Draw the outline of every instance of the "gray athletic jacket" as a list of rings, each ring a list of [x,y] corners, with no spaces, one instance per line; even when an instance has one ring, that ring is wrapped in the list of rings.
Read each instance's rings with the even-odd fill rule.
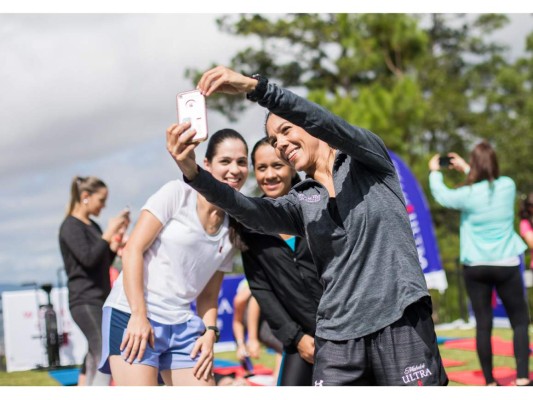
[[[311,134],[337,149],[333,169],[333,175],[338,213],[342,226],[337,223],[328,210],[329,194],[324,186],[312,179],[307,179],[295,186],[288,195],[276,199],[247,197],[215,179],[207,172],[199,168],[199,175],[192,181],[185,180],[210,202],[222,208],[250,229],[270,233],[284,233],[298,235],[306,238],[324,287],[324,292],[318,308],[316,336],[329,340],[345,340],[358,338],[377,331],[400,319],[405,308],[428,293],[424,276],[422,272],[399,181],[385,145],[379,137],[364,129],[353,126],[321,107],[285,89],[270,84],[259,104],[281,117],[301,127]]]

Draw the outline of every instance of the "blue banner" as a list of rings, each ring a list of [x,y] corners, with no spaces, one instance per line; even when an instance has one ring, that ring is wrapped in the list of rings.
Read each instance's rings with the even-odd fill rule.
[[[243,273],[235,275],[226,275],[224,278],[219,295],[218,304],[218,310],[217,325],[220,330],[220,338],[219,343],[234,343],[232,324],[233,318],[233,302],[237,289],[238,285],[244,277]],[[193,303],[191,308],[196,312],[196,304]]]
[[[448,287],[446,276],[442,264],[428,204],[423,191],[415,177],[405,163],[394,153],[389,151],[396,170],[404,196],[409,217],[422,269],[425,275],[427,284],[429,289],[436,289],[443,293]]]

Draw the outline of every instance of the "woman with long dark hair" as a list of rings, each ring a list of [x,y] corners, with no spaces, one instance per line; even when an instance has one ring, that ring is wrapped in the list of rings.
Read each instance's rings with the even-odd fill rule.
[[[318,273],[305,239],[294,235],[286,234],[268,235],[244,229],[243,240],[248,248],[242,252],[243,265],[252,293],[260,306],[262,315],[266,320],[273,333],[283,344],[283,354],[281,367],[278,376],[278,386],[311,386],[313,382],[312,377],[317,308],[322,294],[322,286],[319,280]],[[278,157],[274,149],[268,142],[267,138],[262,138],[254,146],[250,155],[258,187],[265,197],[278,198],[289,193],[292,187],[302,181],[293,168]]]
[[[179,179],[166,184],[148,199],[123,251],[123,269],[104,306],[103,324],[104,344],[100,371],[111,372],[116,385],[158,385],[158,372],[167,386],[197,385],[210,386],[215,384],[212,376],[213,360],[213,347],[219,336],[217,321],[218,297],[224,273],[232,271],[234,254],[239,242],[235,224],[223,210],[209,202]],[[234,130],[224,129],[213,134],[209,141],[203,165],[220,182],[231,190],[240,191],[248,176],[248,147],[242,136]],[[192,301],[196,301],[196,315],[191,309]]]
[[[460,260],[464,267],[463,272],[466,288],[473,310],[476,322],[476,343],[478,356],[484,376],[487,385],[498,385],[493,375],[492,348],[491,340],[493,313],[492,304],[492,293],[495,288],[502,301],[512,326],[514,334],[513,342],[517,369],[516,385],[529,385],[529,338],[528,333],[529,317],[520,267],[520,257],[527,247],[514,228],[516,186],[511,178],[500,175],[496,153],[491,145],[486,141],[482,141],[474,147],[470,155],[470,164],[456,153],[449,153],[451,168],[466,174],[465,183],[456,188],[450,188],[445,185],[443,175],[440,171],[439,153],[432,157],[429,163],[430,174],[429,178],[431,194],[440,205],[461,211],[460,232]]]

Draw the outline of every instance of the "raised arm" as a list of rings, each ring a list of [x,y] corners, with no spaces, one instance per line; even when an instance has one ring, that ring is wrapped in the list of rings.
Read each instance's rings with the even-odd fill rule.
[[[429,178],[429,184],[430,190],[434,198],[441,206],[459,210],[464,209],[466,201],[471,194],[467,187],[455,189],[448,188],[444,182],[443,174],[440,172],[439,161],[439,154],[436,154],[430,159],[429,164],[430,173]]]
[[[310,134],[353,157],[370,168],[387,173],[395,174],[395,169],[383,141],[379,137],[368,130],[351,125],[340,117],[333,114],[326,109],[288,90],[272,84],[265,85],[259,84],[257,80],[240,74],[225,67],[219,66],[204,73],[198,84],[198,88],[207,96],[217,92],[229,94],[247,93],[254,92],[254,98],[258,98],[258,104],[268,109],[275,114],[301,127]]]

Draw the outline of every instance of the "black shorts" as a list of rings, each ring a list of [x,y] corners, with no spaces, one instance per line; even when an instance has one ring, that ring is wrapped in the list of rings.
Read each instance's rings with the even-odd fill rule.
[[[431,314],[432,309],[430,296],[426,296],[406,308],[402,317],[397,321],[379,331],[360,338],[342,341],[332,341],[315,337],[315,366],[313,376],[314,386],[353,386],[357,385],[368,386],[372,385],[387,386],[440,386],[447,385],[448,379],[443,366],[438,347]]]

